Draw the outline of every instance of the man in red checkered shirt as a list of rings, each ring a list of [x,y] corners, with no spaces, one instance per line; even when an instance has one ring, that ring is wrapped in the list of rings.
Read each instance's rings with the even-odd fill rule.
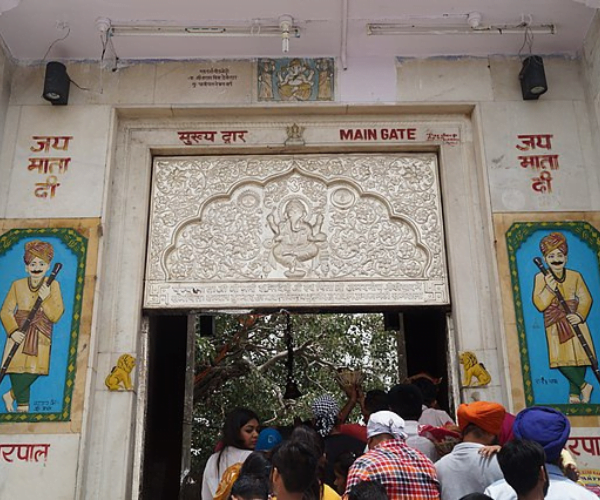
[[[440,498],[440,489],[433,463],[423,454],[405,444],[404,422],[402,418],[390,411],[380,411],[371,415],[367,427],[367,434],[369,451],[356,460],[350,469],[347,482],[346,493],[349,493],[353,486],[363,481],[373,481],[381,483],[385,487],[389,500],[427,500]]]

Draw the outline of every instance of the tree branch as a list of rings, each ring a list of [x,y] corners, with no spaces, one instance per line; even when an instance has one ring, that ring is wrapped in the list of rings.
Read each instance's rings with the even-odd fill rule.
[[[337,370],[338,366],[335,365],[335,364],[325,360],[324,358],[309,354],[305,356],[310,359],[315,363],[321,366],[326,366],[334,370]]]
[[[272,366],[274,364],[288,355],[287,350],[279,352],[273,356],[263,364],[258,366],[258,371],[262,373]],[[293,353],[297,354],[301,353],[309,348],[313,344],[315,339],[310,339],[298,347],[293,349]]]

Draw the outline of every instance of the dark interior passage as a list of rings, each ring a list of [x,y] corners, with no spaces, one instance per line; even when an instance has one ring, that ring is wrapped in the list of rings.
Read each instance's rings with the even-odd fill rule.
[[[150,317],[148,376],[148,394],[142,484],[142,498],[149,500],[177,499],[179,495],[182,447],[186,357],[187,315],[173,316],[164,316]]]
[[[442,377],[442,381],[439,386],[438,397],[438,402],[441,408],[447,410],[452,410],[449,399],[447,349],[446,309],[432,307],[420,309],[407,309],[403,313],[406,349],[407,371],[409,376],[421,372],[426,372],[436,377]]]

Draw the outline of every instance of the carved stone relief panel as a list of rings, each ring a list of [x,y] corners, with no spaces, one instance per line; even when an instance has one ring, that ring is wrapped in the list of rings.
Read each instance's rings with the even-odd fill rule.
[[[233,156],[185,158],[161,158],[155,159],[145,293],[145,306],[149,308],[304,306],[357,306],[403,304],[445,304],[449,302],[441,207],[436,156],[432,154],[410,155],[348,154],[344,155]]]

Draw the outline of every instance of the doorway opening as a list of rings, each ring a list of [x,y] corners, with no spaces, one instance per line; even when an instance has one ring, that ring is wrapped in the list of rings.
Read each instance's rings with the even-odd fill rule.
[[[411,308],[403,313],[405,335],[407,372],[409,376],[414,375],[422,371],[441,379],[438,385],[437,401],[440,407],[445,410],[451,415],[454,413],[454,402],[451,397],[451,388],[449,384],[450,377],[448,361],[448,357],[453,354],[449,351],[447,324],[447,311],[443,308]]]
[[[185,407],[187,351],[188,335],[188,314],[149,316],[147,367],[147,400],[143,451],[141,495],[142,499],[177,499],[179,495],[183,444]]]
[[[215,449],[226,412],[236,407],[249,407],[260,415],[263,425],[279,427],[283,435],[296,423],[308,419],[312,400],[323,393],[331,393],[342,406],[348,400],[335,377],[339,369],[361,372],[363,390],[386,389],[417,373],[424,372],[442,380],[439,386],[438,401],[441,408],[453,414],[453,402],[449,396],[447,350],[446,307],[426,307],[382,312],[290,313],[286,311],[209,315],[186,314],[176,315],[158,315],[150,317],[148,364],[148,392],[144,446],[142,497],[155,499],[194,498],[199,495],[204,464]],[[289,335],[292,339],[293,379],[301,393],[295,400],[284,400],[289,370]],[[358,404],[349,415],[349,422],[361,423],[361,412]]]

